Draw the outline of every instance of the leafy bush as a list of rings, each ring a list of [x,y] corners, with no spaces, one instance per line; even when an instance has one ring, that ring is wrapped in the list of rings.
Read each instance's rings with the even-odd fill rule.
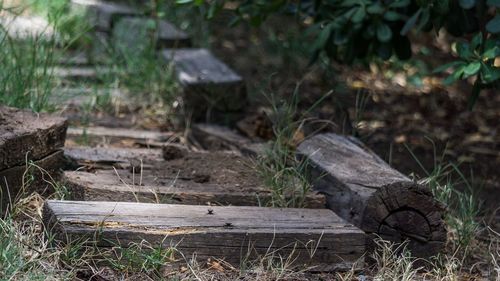
[[[410,32],[437,32],[443,28],[458,39],[452,46],[457,56],[456,60],[437,69],[436,72],[446,71],[451,68],[451,75],[443,82],[447,84],[474,76],[475,81],[470,101],[472,106],[482,89],[498,86],[500,79],[500,0],[326,0],[244,0],[237,6],[235,23],[245,19],[254,25],[261,25],[268,16],[274,13],[293,13],[302,18],[314,18],[314,24],[310,26],[308,31],[314,39],[309,47],[313,49],[316,59],[322,52],[340,62],[351,63],[358,59],[370,59],[377,57],[387,60],[394,56],[403,60],[412,57]],[[177,0],[177,4],[206,5],[206,18],[212,18],[217,11],[223,8],[226,0]]]

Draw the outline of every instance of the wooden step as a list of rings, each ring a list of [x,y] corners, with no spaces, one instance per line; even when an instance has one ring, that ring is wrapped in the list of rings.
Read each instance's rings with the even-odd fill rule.
[[[128,6],[121,4],[108,2],[104,1],[94,0],[71,0],[72,8],[75,9],[85,9],[87,13],[88,21],[94,28],[100,31],[109,32],[112,30],[113,26],[119,18],[126,16],[136,16],[142,14],[138,10]]]
[[[79,109],[85,106],[95,104],[99,100],[107,100],[115,106],[123,107],[130,103],[127,99],[127,95],[119,89],[104,89],[82,88],[68,87],[70,88],[65,88],[55,91],[50,98],[50,101],[55,104],[57,104],[60,109]]]
[[[174,258],[179,262],[185,262],[182,256],[190,258],[195,254],[198,262],[203,263],[209,258],[224,259],[238,268],[241,262],[273,255],[278,261],[280,257],[294,261],[293,265],[302,266],[309,266],[312,271],[330,271],[350,269],[356,262],[362,267],[365,240],[364,233],[341,219],[329,210],[264,208],[260,207],[216,207],[114,202],[46,201],[43,211],[43,219],[47,231],[63,242],[88,240],[91,245],[105,248],[116,247],[129,247],[131,243],[140,243],[145,240],[155,248],[163,248],[176,247]]]
[[[29,160],[38,160],[43,158],[61,148],[64,144],[66,136],[67,122],[64,118],[46,114],[37,114],[30,111],[7,107],[0,105],[0,171],[14,166],[23,165]]]
[[[447,235],[444,219],[444,206],[435,199],[428,187],[421,186],[391,167],[357,139],[329,133],[317,135],[304,141],[298,148],[298,156],[307,158],[310,164],[312,177],[318,177],[319,180],[315,182],[314,189],[326,195],[329,207],[343,218],[357,226],[369,234],[399,243],[408,240],[408,247],[412,254],[418,257],[427,258],[435,255],[442,251],[446,243]]]
[[[79,171],[71,172],[65,172],[63,181],[72,194],[72,198],[76,200],[97,201],[117,201],[178,204],[208,205],[206,204],[217,205],[254,206],[271,204],[273,198],[270,190],[261,185],[223,184],[203,182],[207,179],[201,176],[185,177],[160,177],[150,171],[146,165],[142,171],[140,166],[136,167],[134,172],[127,170],[98,170],[92,173]],[[303,205],[307,208],[324,208],[325,204],[324,195],[310,193],[305,196]],[[294,198],[286,198],[290,201]]]
[[[98,127],[70,127],[67,132],[68,140],[66,145],[75,146],[74,143],[81,143],[92,146],[103,145],[108,145],[112,144],[116,146],[125,147],[141,146],[150,147],[161,147],[168,143],[175,141],[177,137],[174,133],[130,129],[120,128]]]
[[[165,203],[204,204],[239,205],[255,206],[259,205],[272,206],[276,199],[270,189],[266,187],[252,161],[236,154],[224,152],[185,152],[185,155],[167,161],[163,160],[159,150],[149,150],[111,149],[107,152],[108,148],[88,149],[81,148],[76,150],[69,149],[68,157],[94,173],[81,172],[65,172],[65,178],[66,186],[71,190],[76,200],[113,201],[131,201]],[[293,206],[304,206],[310,208],[324,208],[325,204],[324,196],[310,192],[305,194],[300,191],[287,194],[285,199]]]
[[[115,40],[120,40],[117,42],[124,44],[125,47],[136,49],[140,46],[147,47],[151,43],[151,39],[154,39],[157,48],[161,49],[166,48],[174,48],[191,47],[191,40],[187,34],[170,23],[164,20],[156,20],[144,17],[124,17],[118,20],[113,30],[113,36]]]
[[[128,148],[126,149],[113,147],[105,148],[73,147],[68,147],[64,149],[65,156],[73,162],[73,166],[86,167],[90,169],[111,169],[114,167],[124,169],[128,169],[135,163],[142,161],[146,163],[162,161],[163,160],[162,151],[161,149],[137,148]]]
[[[227,127],[214,124],[202,123],[193,124],[191,128],[191,132],[193,139],[205,149],[213,151],[220,150],[237,150],[246,155],[256,157],[264,153],[268,146],[265,142],[255,142],[234,131]]]
[[[42,195],[46,195],[54,191],[52,184],[58,181],[65,161],[64,162],[63,150],[56,150],[48,155],[38,159],[11,167],[0,171],[0,215],[10,207],[11,203],[15,203],[19,196],[28,195],[34,192],[36,192]]]
[[[162,51],[162,57],[166,62],[171,64],[175,67],[177,79],[184,89],[183,102],[187,109],[194,114],[193,118],[198,119],[210,119],[210,115],[216,116],[218,112],[235,113],[243,108],[246,104],[246,91],[243,79],[225,64],[216,58],[206,49],[167,49]]]
[[[92,66],[66,67],[58,66],[60,67],[55,67],[51,70],[53,75],[67,83],[70,82],[102,82],[102,78],[101,74],[106,74],[110,73],[110,69],[102,69],[98,70]]]

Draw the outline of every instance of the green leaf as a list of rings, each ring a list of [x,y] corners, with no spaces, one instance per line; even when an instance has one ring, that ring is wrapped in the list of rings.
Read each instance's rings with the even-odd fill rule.
[[[487,50],[482,54],[482,58],[485,59],[492,59],[497,57],[500,56],[500,48],[496,46],[492,48]]]
[[[434,73],[444,72],[445,71],[452,67],[460,66],[466,64],[462,61],[454,61],[440,66],[434,69],[433,72]]]
[[[474,62],[472,62],[467,65],[464,69],[464,77],[462,78],[466,78],[473,75],[477,74],[481,68],[481,63],[478,61]]]
[[[428,22],[430,18],[431,14],[430,9],[427,7],[422,9],[422,13],[420,18],[419,23],[417,27],[417,31],[419,31],[423,29],[424,27]]]
[[[486,28],[488,32],[493,33],[500,33],[500,14],[497,14],[495,17],[486,24]]]
[[[462,58],[466,59],[472,56],[473,55],[470,49],[470,45],[468,43],[462,42],[460,42],[456,44],[456,50],[458,55]]]
[[[495,67],[484,64],[483,63],[483,67],[481,69],[481,76],[482,80],[486,83],[491,83],[500,79],[500,68]]]
[[[333,28],[333,22],[331,22],[322,28],[314,44],[314,49],[323,49],[328,39],[329,38]]]
[[[384,8],[378,3],[376,3],[371,5],[367,8],[367,12],[370,14],[382,14],[384,12]]]
[[[465,67],[464,66],[460,66],[462,67],[457,68],[453,73],[446,78],[443,82],[444,85],[450,85],[461,78]]]
[[[477,99],[479,96],[481,89],[481,84],[479,79],[475,81],[471,94],[468,101],[468,109],[471,111],[476,103]]]
[[[419,17],[422,12],[422,9],[420,9],[411,17],[410,17],[401,30],[400,34],[402,35],[406,35],[415,25]]]
[[[382,23],[377,26],[377,37],[380,42],[388,42],[392,37],[392,32],[390,28],[387,24]]]
[[[386,11],[388,12],[384,13],[384,19],[388,20],[389,21],[396,21],[400,19],[401,19],[401,15],[399,13],[392,11]]]
[[[186,4],[191,3],[194,1],[192,0],[176,0],[176,4]]]
[[[389,7],[394,8],[401,8],[406,7],[410,4],[410,0],[394,0],[390,5],[389,3]]]
[[[481,45],[483,41],[483,37],[482,32],[480,32],[474,36],[471,41],[471,45],[470,48],[471,50],[475,50]]]
[[[361,22],[365,18],[366,14],[364,7],[359,7],[356,11],[352,17],[352,22],[357,23]]]
[[[500,8],[500,0],[488,0],[487,3],[488,6]]]
[[[470,8],[474,7],[476,1],[474,0],[459,0],[459,5],[464,9],[470,9]]]

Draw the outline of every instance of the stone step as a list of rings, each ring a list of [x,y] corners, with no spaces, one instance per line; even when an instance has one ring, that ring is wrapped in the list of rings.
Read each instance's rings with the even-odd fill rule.
[[[205,263],[209,258],[222,259],[239,268],[240,263],[265,258],[278,262],[282,259],[286,259],[294,266],[303,266],[312,271],[325,271],[348,270],[355,265],[362,266],[365,240],[365,236],[363,232],[344,221],[328,209],[286,209],[255,207],[220,207],[114,202],[51,201],[47,201],[44,206],[43,213],[44,224],[48,232],[61,242],[88,241],[89,245],[105,248],[118,247],[130,247],[132,243],[141,243],[145,241],[154,249],[175,247],[171,263],[185,263],[185,257],[190,258],[195,255],[198,262]]]

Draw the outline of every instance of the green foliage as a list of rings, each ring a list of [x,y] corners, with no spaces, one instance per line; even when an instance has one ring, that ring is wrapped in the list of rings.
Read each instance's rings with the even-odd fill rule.
[[[162,279],[162,274],[161,269],[169,263],[175,261],[175,254],[178,253],[174,246],[168,247],[158,246],[154,247],[145,241],[140,242],[142,243],[131,243],[126,246],[128,247],[115,246],[111,251],[111,257],[105,257],[106,262],[108,262],[112,268],[122,272],[143,272],[156,277],[155,279],[160,280]]]
[[[0,104],[23,108],[28,108],[34,111],[43,111],[51,109],[49,98],[54,85],[53,74],[52,76],[51,67],[54,63],[54,55],[55,43],[54,38],[48,41],[41,37],[30,37],[21,41],[13,39],[5,28],[0,24]]]
[[[288,207],[301,208],[305,207],[305,200],[308,193],[312,186],[312,181],[309,174],[310,164],[306,159],[296,159],[294,143],[300,134],[308,113],[315,108],[328,97],[330,96],[331,92],[329,92],[320,99],[307,110],[299,115],[298,109],[299,99],[299,85],[297,85],[293,94],[290,100],[279,100],[273,95],[268,96],[272,110],[271,120],[273,124],[273,130],[275,138],[269,145],[262,156],[258,158],[256,167],[266,186],[270,189],[272,197],[271,202],[262,202],[266,205],[274,207]]]
[[[307,32],[311,37],[310,46],[314,54],[313,60],[317,59],[322,52],[335,60],[346,63],[379,57],[387,61],[393,57],[403,60],[409,59],[412,54],[411,32],[437,32],[444,28],[452,35],[459,38],[456,50],[458,56],[457,60],[438,69],[442,71],[453,66],[453,71],[444,83],[448,84],[458,80],[472,77],[476,80],[470,102],[472,106],[482,89],[498,86],[500,79],[500,67],[494,64],[495,58],[499,58],[500,35],[500,5],[498,0],[385,0],[275,0],[269,1],[247,0],[241,2],[236,10],[235,23],[245,19],[255,25],[262,24],[267,17],[274,13],[292,13],[302,20],[309,18],[314,19],[314,24],[310,25]],[[189,4],[199,6],[206,6],[207,18],[212,18],[214,13],[222,8],[226,1],[220,0],[207,1],[199,0],[177,0],[177,4]]]

